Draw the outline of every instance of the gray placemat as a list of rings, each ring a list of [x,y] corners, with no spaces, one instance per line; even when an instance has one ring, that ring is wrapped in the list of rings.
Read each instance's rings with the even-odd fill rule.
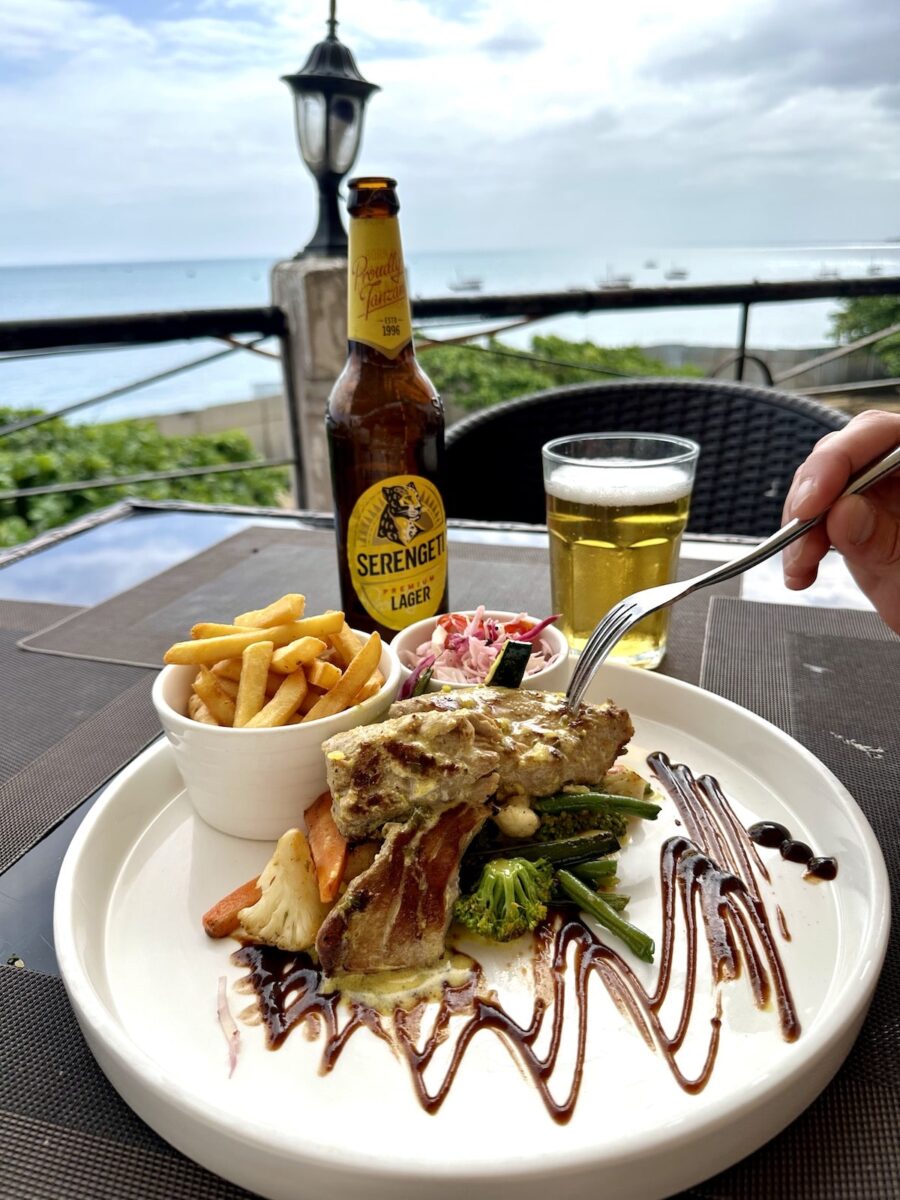
[[[3,602],[0,606],[0,852],[0,874],[159,734],[158,720],[150,700],[153,673],[145,669],[24,654],[16,645],[22,635],[75,610],[59,606]]]
[[[5,1200],[239,1200],[252,1194],[210,1173],[178,1153],[144,1124],[115,1093],[95,1062],[80,1032],[60,981],[25,970],[0,966],[0,1196]]]
[[[887,862],[895,916],[885,966],[866,1022],[848,1060],[824,1093],[780,1136],[736,1166],[688,1193],[699,1200],[877,1200],[900,1195],[900,925],[896,914],[900,913],[900,640],[872,613],[740,603],[725,599],[711,605],[702,685],[775,721],[820,758],[849,789],[873,827]]]
[[[0,599],[0,629],[17,630],[22,634],[36,632],[52,624],[74,615],[83,610],[77,606]]]
[[[873,612],[786,604],[746,603],[716,596],[711,600],[700,676],[701,686],[726,697],[758,714],[786,731],[791,732],[791,694],[802,683],[820,682],[813,667],[799,669],[786,651],[790,634],[796,632],[841,640],[854,638],[895,645],[899,640]],[[842,684],[850,689],[856,681],[862,689],[866,682],[857,671]],[[880,690],[884,695],[892,681],[883,675]]]
[[[309,612],[340,606],[333,533],[321,531],[256,527],[239,532],[191,559],[95,607],[66,619],[22,640],[23,648],[48,654],[124,664],[156,666],[169,644],[187,637],[190,626],[199,620],[229,622],[237,612],[258,606],[263,600],[292,590],[305,593]],[[551,611],[547,552],[540,548],[450,542],[450,603],[457,608],[471,608],[482,602],[499,609],[525,609],[537,615]],[[739,579],[687,598],[674,611],[665,672],[694,682],[698,680],[707,609],[712,593],[737,595]],[[711,565],[693,560],[681,566],[682,574],[696,574]]]

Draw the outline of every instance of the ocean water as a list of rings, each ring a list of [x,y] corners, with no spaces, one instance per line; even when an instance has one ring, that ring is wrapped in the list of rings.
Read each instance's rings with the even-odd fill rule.
[[[634,247],[588,253],[580,250],[415,253],[407,250],[410,292],[418,297],[450,294],[452,282],[462,277],[479,276],[485,293],[527,292],[593,286],[607,278],[628,274],[635,285],[663,285],[666,270],[684,268],[691,283],[814,278],[827,271],[847,277],[864,275],[877,264],[884,275],[900,274],[900,243],[861,243],[836,245],[693,248]],[[270,258],[0,268],[0,320],[157,311],[267,304]],[[222,349],[215,341],[187,343],[0,361],[0,404],[16,407],[34,406],[54,410]],[[553,332],[575,340],[588,339],[608,346],[674,343],[728,346],[737,339],[739,314],[735,307],[578,315],[555,318],[503,336],[512,344],[524,346],[535,332]],[[218,362],[91,408],[73,419],[96,420],[186,410],[249,399],[276,391],[281,384],[278,363],[238,352]],[[749,341],[753,347],[813,347],[827,344],[833,301],[761,305],[751,310]]]

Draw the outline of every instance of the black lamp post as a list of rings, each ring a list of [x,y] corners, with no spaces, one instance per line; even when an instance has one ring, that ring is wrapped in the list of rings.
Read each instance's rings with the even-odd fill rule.
[[[348,242],[338,207],[338,190],[342,179],[350,170],[357,156],[362,136],[364,110],[371,93],[381,89],[362,78],[351,52],[336,36],[335,0],[330,0],[327,38],[313,48],[305,64],[296,74],[282,76],[294,94],[297,136],[303,160],[319,185],[319,219],[314,236],[298,257],[321,256],[346,256]]]

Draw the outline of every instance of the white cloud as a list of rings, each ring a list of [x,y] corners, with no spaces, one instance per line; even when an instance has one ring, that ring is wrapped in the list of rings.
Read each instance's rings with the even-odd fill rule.
[[[788,16],[761,0],[693,0],[688,7],[650,0],[621,5],[518,0],[513,21],[506,0],[381,0],[341,0],[339,33],[355,52],[362,72],[384,89],[371,101],[359,170],[392,170],[401,181],[407,237],[423,247],[578,243],[599,229],[631,241],[807,237],[894,234],[900,148],[881,74],[865,76],[866,30],[871,27],[873,61],[883,63],[882,45],[892,10],[884,0],[798,0]],[[0,261],[136,258],[294,252],[314,224],[314,192],[294,147],[290,95],[277,76],[296,69],[324,30],[325,5],[275,0],[30,0],[27,4],[0,2]],[[833,15],[843,4],[857,70],[851,70],[815,18],[824,5]],[[768,29],[781,31],[776,53],[764,54]]]

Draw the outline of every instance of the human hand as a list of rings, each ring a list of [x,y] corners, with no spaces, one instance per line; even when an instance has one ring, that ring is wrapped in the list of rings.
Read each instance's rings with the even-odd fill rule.
[[[900,633],[900,471],[895,471],[861,495],[847,497],[834,504],[825,521],[783,551],[783,568],[786,587],[800,591],[815,582],[819,563],[831,545],[843,555],[853,577],[884,620],[896,632]],[[795,475],[784,506],[783,522],[794,518],[809,519],[826,509],[845,488],[851,475],[900,444],[900,414],[871,410],[853,418],[845,428],[822,437]]]

